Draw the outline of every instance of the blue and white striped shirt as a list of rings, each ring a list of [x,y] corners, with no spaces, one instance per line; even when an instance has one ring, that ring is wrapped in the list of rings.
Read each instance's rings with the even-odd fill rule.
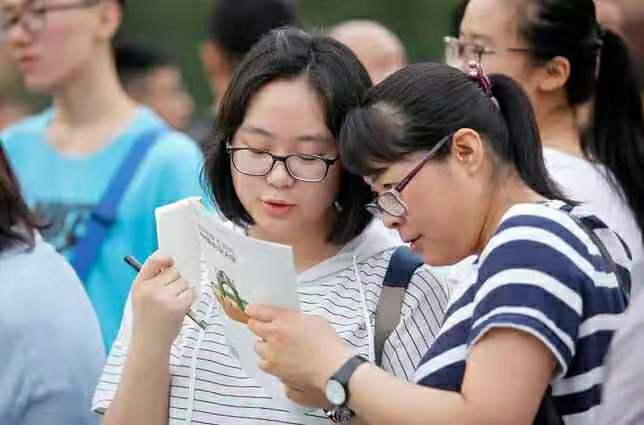
[[[551,383],[554,403],[567,425],[592,423],[600,402],[601,386],[604,379],[603,362],[619,318],[626,307],[626,301],[616,277],[589,236],[568,214],[574,214],[601,239],[613,257],[625,287],[630,288],[630,253],[619,237],[596,218],[584,214],[581,207],[573,208],[559,201],[551,201],[546,203],[514,205],[504,216],[498,229],[478,258],[458,272],[459,284],[454,289],[440,334],[421,362],[416,374],[416,381],[422,385],[452,391],[461,391],[469,349],[488,331],[495,328],[511,328],[532,334],[546,345],[557,361],[557,373]]]

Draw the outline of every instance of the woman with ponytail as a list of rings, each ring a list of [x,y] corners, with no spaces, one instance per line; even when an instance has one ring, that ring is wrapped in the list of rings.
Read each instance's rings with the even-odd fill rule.
[[[544,157],[548,171],[569,197],[587,205],[591,211],[617,232],[629,248],[633,263],[633,294],[644,286],[644,245],[642,237],[644,226],[644,120],[637,76],[624,41],[612,31],[603,29],[597,21],[595,2],[591,0],[465,0],[461,5],[459,39],[446,37],[446,59],[449,64],[463,68],[471,59],[481,63],[486,72],[506,74],[520,83],[529,96],[535,111],[544,147]]]
[[[425,354],[414,377],[417,385],[407,384],[354,356],[322,318],[260,305],[249,306],[250,328],[261,338],[256,347],[262,369],[279,377],[297,402],[339,409],[349,416],[370,424],[446,424],[519,425],[565,423],[593,424],[604,378],[602,365],[613,333],[613,324],[626,308],[627,298],[619,284],[629,285],[629,263],[625,248],[603,222],[567,200],[546,172],[538,130],[528,97],[510,77],[498,75],[487,78],[475,63],[469,75],[449,66],[435,63],[413,65],[397,72],[369,91],[360,106],[347,116],[340,136],[342,164],[364,177],[378,196],[367,208],[403,238],[429,265],[450,265],[467,258],[450,275],[453,290],[441,332]]]

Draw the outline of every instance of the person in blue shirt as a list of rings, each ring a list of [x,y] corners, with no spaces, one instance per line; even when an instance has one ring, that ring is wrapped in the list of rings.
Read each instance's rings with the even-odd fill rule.
[[[424,355],[415,374],[416,385],[403,382],[354,356],[322,318],[267,306],[250,305],[245,311],[251,316],[248,326],[260,339],[254,347],[261,358],[258,367],[281,378],[293,400],[303,404],[344,407],[347,419],[353,413],[368,424],[447,424],[522,425],[543,424],[547,416],[567,424],[592,424],[597,419],[605,375],[604,364],[612,337],[628,302],[632,257],[619,236],[584,208],[565,198],[546,171],[537,126],[529,99],[514,80],[504,75],[486,76],[478,65],[470,63],[472,75],[441,63],[420,63],[397,72],[365,94],[360,107],[349,113],[341,131],[340,157],[349,169],[364,176],[378,196],[367,208],[389,227],[398,230],[402,238],[431,265],[457,264],[450,274],[450,299],[440,333]]]
[[[98,419],[89,410],[93,391],[106,358],[97,319],[90,302],[73,270],[52,246],[43,241],[38,231],[42,226],[30,212],[20,193],[17,181],[9,166],[4,151],[0,147],[0,259],[0,423],[16,425],[98,425]]]
[[[146,259],[156,248],[154,208],[188,196],[200,195],[199,176],[203,156],[196,144],[185,136],[169,130],[165,123],[150,110],[138,105],[127,96],[119,83],[112,56],[111,43],[122,17],[124,2],[115,0],[50,0],[36,3],[24,0],[0,0],[2,29],[28,89],[53,97],[53,107],[5,130],[1,135],[8,156],[22,185],[27,202],[49,226],[42,235],[70,260],[74,258],[76,247],[85,234],[89,216],[100,200],[117,170],[135,144],[140,143],[144,135],[158,129],[155,142],[140,163],[118,207],[115,222],[108,230],[106,239],[100,246],[97,259],[83,283],[98,315],[105,344],[109,349],[118,330],[133,273],[122,260],[126,254]]]

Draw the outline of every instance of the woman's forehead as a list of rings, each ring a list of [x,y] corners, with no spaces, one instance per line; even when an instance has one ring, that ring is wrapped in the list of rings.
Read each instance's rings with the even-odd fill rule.
[[[461,35],[475,40],[484,43],[502,42],[511,44],[517,41],[518,31],[518,8],[513,1],[505,0],[470,0],[462,21],[460,31]]]
[[[406,174],[415,163],[409,158],[402,158],[404,159],[387,164],[378,164],[379,172],[373,175],[364,177],[365,182],[374,188],[389,186],[393,183],[397,183],[404,178]]]

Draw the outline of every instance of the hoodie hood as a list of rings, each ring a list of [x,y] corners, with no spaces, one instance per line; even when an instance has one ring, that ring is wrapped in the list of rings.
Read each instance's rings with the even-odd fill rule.
[[[359,263],[385,251],[402,245],[402,242],[397,232],[386,228],[380,220],[374,220],[362,233],[345,245],[337,254],[330,258],[297,275],[300,284],[304,284],[316,281],[336,274],[350,267],[353,267],[355,256],[355,262]]]

